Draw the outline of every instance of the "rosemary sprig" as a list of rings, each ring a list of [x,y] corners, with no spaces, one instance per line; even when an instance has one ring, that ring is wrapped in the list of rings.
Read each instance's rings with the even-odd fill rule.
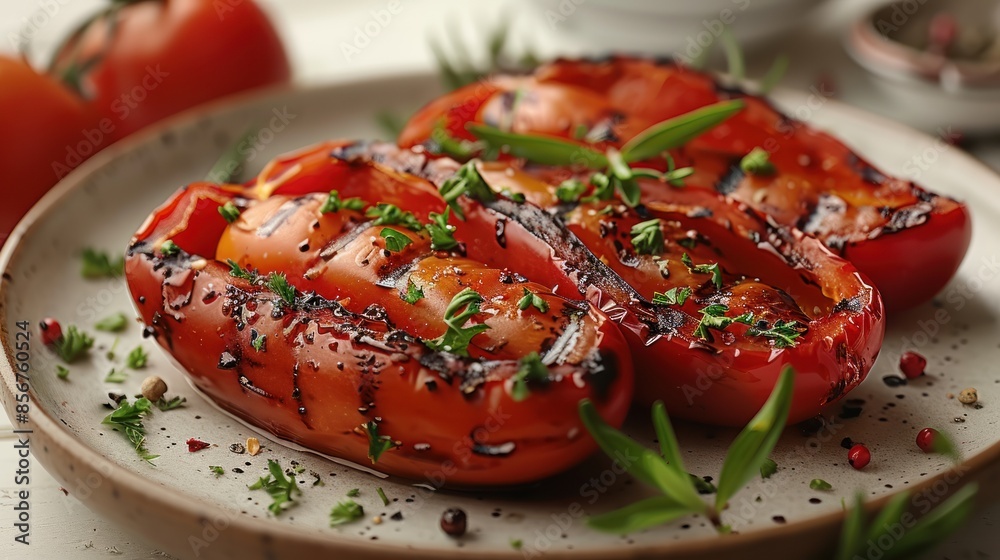
[[[636,459],[620,466],[639,480],[660,490],[664,496],[647,499],[610,513],[589,518],[588,523],[596,529],[618,533],[634,532],[688,515],[698,514],[706,516],[720,533],[729,532],[728,526],[722,524],[721,515],[735,493],[761,471],[784,429],[790,409],[795,375],[793,369],[785,366],[769,398],[757,414],[731,444],[719,476],[714,505],[701,499],[690,474],[684,468],[681,451],[663,404],[656,402],[651,413],[660,446],[659,455],[605,423],[588,400],[580,402],[581,419],[602,450],[612,458],[628,457]]]

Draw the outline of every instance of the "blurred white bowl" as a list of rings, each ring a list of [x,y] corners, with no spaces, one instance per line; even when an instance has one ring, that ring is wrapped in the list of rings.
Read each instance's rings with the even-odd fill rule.
[[[977,135],[997,132],[1000,128],[1000,44],[997,38],[1000,1],[996,0],[924,0],[916,9],[911,1],[888,4],[871,11],[853,25],[846,44],[849,54],[870,73],[873,85],[893,104],[911,109],[912,117],[907,120],[921,129]],[[933,18],[945,12],[954,18],[960,31],[953,50],[968,50],[971,42],[976,55],[949,53],[948,57],[927,48]]]
[[[824,0],[546,0],[546,19],[554,29],[572,33],[582,40],[582,49],[592,54],[602,54],[613,51],[675,56],[687,60],[697,58],[703,49],[717,39],[727,25],[742,46],[747,47],[790,30]]]

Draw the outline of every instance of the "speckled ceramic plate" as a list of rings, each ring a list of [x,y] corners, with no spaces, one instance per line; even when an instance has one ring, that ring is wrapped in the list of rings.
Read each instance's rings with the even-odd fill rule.
[[[622,538],[594,532],[584,525],[584,515],[609,511],[649,493],[599,456],[561,476],[529,487],[495,492],[438,492],[401,480],[385,479],[285,445],[231,418],[194,391],[157,346],[141,338],[138,324],[119,337],[99,332],[93,359],[73,366],[68,381],[57,379],[51,354],[33,337],[30,352],[32,402],[28,423],[34,455],[71,493],[96,512],[142,534],[179,557],[256,559],[349,558],[516,558],[542,555],[560,558],[748,558],[752,557],[817,558],[833,549],[840,524],[842,499],[860,490],[875,500],[906,489],[920,492],[913,506],[919,512],[968,480],[985,480],[984,492],[993,492],[1000,441],[1000,261],[1000,178],[967,155],[930,138],[824,99],[785,91],[779,101],[792,114],[830,130],[891,172],[912,175],[934,190],[969,200],[975,220],[973,247],[958,276],[936,302],[892,318],[883,353],[867,381],[851,395],[851,409],[831,408],[829,427],[809,437],[789,428],[774,454],[780,470],[767,481],[756,480],[736,496],[723,518],[740,534],[720,537],[697,516]],[[22,221],[0,256],[3,279],[0,314],[7,359],[1,362],[5,408],[13,414],[15,339],[19,320],[34,325],[46,315],[91,329],[95,320],[115,311],[132,313],[123,282],[81,280],[78,255],[84,246],[121,251],[144,217],[180,185],[203,177],[221,151],[248,129],[260,132],[248,167],[258,169],[272,156],[329,137],[379,137],[374,116],[385,109],[406,113],[437,93],[436,79],[423,74],[271,92],[201,110],[96,156],[63,182]],[[187,407],[153,415],[147,422],[149,451],[160,455],[153,467],[139,459],[122,436],[101,426],[108,391],[137,392],[144,375],[162,375],[174,393],[188,398]],[[683,424],[677,428],[689,469],[700,475],[716,475],[734,431]],[[265,472],[267,458],[301,466],[299,504],[278,518],[268,515],[266,494],[246,488]],[[942,457],[922,454],[914,444],[916,432],[927,425],[951,433],[967,460],[954,473]],[[147,372],[132,372],[123,386],[104,382],[107,372],[117,364],[104,355],[113,346],[119,356],[141,343],[152,353]],[[882,378],[896,373],[899,353],[914,347],[929,358],[928,375],[903,386],[888,386]],[[355,487],[368,516],[361,522],[329,529],[329,509]],[[469,534],[451,540],[438,529],[439,514],[448,507],[461,507],[469,513]],[[842,438],[868,443],[875,458],[861,473],[848,466]],[[262,439],[263,452],[255,456],[233,453],[229,447],[254,435]],[[645,413],[635,412],[628,431],[653,445]],[[947,396],[968,386],[979,389],[980,407],[966,406]],[[189,437],[211,442],[211,448],[191,454],[184,443]],[[832,492],[810,490],[809,481],[818,477],[833,484]],[[384,506],[375,491],[381,486],[391,503]],[[208,466],[222,465],[226,474],[216,477]],[[520,552],[512,547],[512,538],[523,542]]]

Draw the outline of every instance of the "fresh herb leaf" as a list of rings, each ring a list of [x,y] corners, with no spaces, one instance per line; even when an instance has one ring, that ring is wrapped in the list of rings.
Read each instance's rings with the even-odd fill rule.
[[[679,518],[696,512],[688,504],[682,503],[669,496],[660,496],[643,500],[609,513],[588,518],[587,522],[589,526],[601,531],[620,534],[632,533],[651,527],[664,524]]]
[[[368,208],[365,213],[366,217],[374,218],[372,225],[379,226],[396,225],[400,225],[415,232],[421,231],[423,227],[412,212],[404,211],[394,204],[384,203],[380,203],[375,206]]]
[[[945,433],[937,429],[932,440],[932,451],[945,456],[951,459],[957,463],[962,460],[961,454],[951,438]]]
[[[109,316],[101,320],[95,324],[94,328],[100,331],[111,332],[121,332],[127,325],[127,317],[121,312]]]
[[[259,278],[259,274],[250,268],[244,269],[235,261],[231,259],[227,259],[227,263],[230,267],[230,276],[248,281],[255,284]]]
[[[147,365],[149,356],[141,346],[138,346],[129,353],[126,359],[126,364],[128,368],[135,369],[142,369]]]
[[[835,560],[851,560],[856,552],[860,550],[864,537],[863,526],[865,522],[863,495],[859,492],[856,496],[855,501],[855,506],[846,511],[844,523],[842,527],[838,550]],[[905,495],[905,492],[899,495]]]
[[[767,479],[774,475],[777,471],[778,466],[774,460],[768,458],[765,459],[760,468],[760,474],[762,479]]]
[[[63,380],[67,379],[70,373],[70,370],[60,364],[56,364],[56,373],[58,378]]]
[[[466,129],[493,149],[504,151],[512,156],[543,165],[568,166],[583,166],[593,169],[608,167],[608,158],[603,154],[585,145],[572,141],[549,136],[508,132],[485,124],[467,123]]]
[[[789,366],[785,365],[770,396],[761,409],[730,445],[719,477],[716,510],[721,511],[732,496],[756,474],[772,452],[786,424],[790,409],[795,379],[795,371]]]
[[[505,187],[506,188],[501,189],[500,194],[505,197],[517,203],[523,203],[527,200],[523,193],[513,191],[509,188]]]
[[[225,474],[225,470],[220,466],[209,466],[210,471],[217,477],[221,476]]]
[[[759,176],[772,175],[776,172],[776,168],[769,158],[770,155],[768,151],[760,147],[755,147],[745,156],[741,159],[740,166],[741,170],[745,173]]]
[[[579,201],[582,196],[587,189],[587,185],[578,179],[573,178],[564,181],[555,189],[555,194],[558,199],[563,202],[570,203]]]
[[[833,489],[832,485],[828,482],[824,480],[820,479],[812,479],[809,485],[811,489],[819,491],[828,491]]]
[[[517,550],[521,550],[523,547],[523,540],[521,539],[512,538],[508,541],[512,549]]]
[[[272,272],[268,278],[267,284],[268,288],[279,296],[283,301],[289,305],[294,305],[296,298],[296,288],[289,283],[284,273]]]
[[[332,213],[345,209],[359,212],[364,209],[365,204],[362,199],[355,197],[350,198],[345,200],[341,200],[338,190],[331,190],[323,204],[319,210],[321,214]]]
[[[661,227],[662,223],[661,219],[657,218],[635,224],[630,230],[632,244],[635,250],[638,254],[656,255],[664,252],[664,238]]]
[[[418,287],[412,280],[408,280],[407,290],[402,299],[412,305],[425,297],[422,288]]]
[[[381,487],[377,487],[376,492],[382,501],[384,506],[389,506],[390,502],[386,495],[384,491]]]
[[[87,248],[82,251],[82,262],[81,275],[85,278],[91,279],[102,278],[114,278],[122,276],[124,271],[124,257],[120,256],[113,262],[106,252],[93,250],[95,249]]]
[[[301,494],[294,477],[287,477],[278,463],[273,460],[268,460],[268,470],[270,474],[260,478],[257,482],[247,488],[251,490],[264,489],[270,496],[273,502],[267,507],[272,514],[277,516],[294,504],[293,494]]]
[[[412,239],[400,232],[391,228],[383,228],[380,232],[380,237],[385,238],[386,249],[391,252],[399,252],[412,243]]]
[[[640,481],[656,488],[675,501],[685,504],[694,512],[702,512],[706,510],[706,505],[699,497],[690,480],[689,473],[683,471],[682,466],[675,463],[669,463],[660,455],[635,441],[606,423],[600,416],[593,404],[588,399],[580,401],[579,410],[581,418],[591,435],[606,454],[612,458],[627,457],[635,459],[619,465]]]
[[[183,407],[186,402],[186,398],[178,396],[176,396],[168,400],[162,397],[154,404],[162,411],[168,411]]]
[[[474,156],[477,152],[481,150],[481,145],[478,143],[455,137],[443,126],[443,123],[437,123],[430,136],[430,142],[427,149],[432,153],[446,155],[460,161],[464,161]]]
[[[128,373],[124,370],[119,371],[113,368],[107,375],[104,381],[110,383],[124,383],[128,378]]]
[[[716,493],[717,489],[715,485],[701,477],[691,474],[691,480],[695,487],[699,495],[711,495]]]
[[[691,295],[691,289],[687,287],[678,288],[677,286],[663,293],[654,292],[652,303],[660,305],[683,305]]]
[[[747,332],[748,335],[764,337],[773,340],[776,348],[794,347],[797,343],[796,339],[803,334],[803,326],[796,321],[784,321],[779,319],[770,327],[753,324]]]
[[[240,209],[231,201],[228,201],[217,209],[219,213],[226,221],[228,223],[232,224],[240,217]]]
[[[390,437],[385,435],[380,435],[378,427],[375,421],[370,421],[362,426],[366,433],[369,441],[369,449],[368,456],[373,464],[377,463],[382,454],[395,446]]]
[[[251,345],[256,352],[266,351],[266,347],[267,335],[259,333],[255,330],[251,330]]]
[[[361,519],[364,515],[363,507],[350,499],[338,503],[332,510],[330,514],[330,526],[332,527],[350,523]]]
[[[461,166],[453,175],[443,182],[439,190],[445,201],[461,220],[465,219],[464,212],[457,200],[464,194],[482,202],[488,202],[496,199],[496,194],[485,181],[476,168],[476,160],[472,160]]]
[[[693,334],[707,341],[714,340],[709,329],[724,330],[732,324],[736,322],[750,325],[753,321],[753,314],[748,312],[733,318],[724,315],[729,309],[727,305],[723,304],[711,304],[698,311],[702,316],[700,321]]]
[[[89,352],[94,343],[94,339],[85,332],[78,329],[71,324],[62,335],[62,336],[53,343],[52,347],[59,356],[65,363],[70,364],[74,362]]]
[[[746,76],[745,63],[742,50],[737,40],[729,27],[724,27],[721,34],[718,37],[722,45],[727,60],[728,68],[728,73],[737,81],[743,81]]]
[[[622,147],[621,154],[624,161],[628,163],[650,159],[670,149],[680,147],[717,126],[744,108],[745,102],[739,99],[719,102],[684,114],[651,126],[633,138]]]
[[[466,327],[465,325],[469,319],[480,313],[480,304],[483,300],[481,295],[470,288],[465,288],[453,297],[447,308],[443,319],[446,325],[446,331],[438,338],[431,340],[425,340],[424,344],[433,350],[448,352],[463,356],[468,356],[468,347],[474,337],[490,328],[487,324],[478,324]]]
[[[787,55],[781,54],[776,58],[767,72],[758,82],[758,92],[762,95],[768,95],[781,81],[787,72],[789,66],[790,60]]]
[[[518,370],[512,378],[511,396],[515,402],[519,402],[524,401],[530,394],[529,383],[543,384],[549,382],[549,371],[537,352],[532,352],[519,360]]]
[[[459,244],[453,235],[457,227],[448,224],[448,220],[450,216],[451,207],[447,207],[442,214],[432,212],[428,214],[431,222],[424,225],[431,238],[431,249],[437,251],[449,251],[457,248]]]
[[[142,420],[149,412],[152,405],[148,399],[140,398],[131,404],[124,397],[118,404],[117,408],[103,419],[102,424],[109,425],[123,432],[126,437],[132,444],[136,452],[143,460],[150,462],[159,456],[149,453],[145,446],[146,437],[145,430]]]
[[[975,497],[978,492],[979,486],[975,483],[970,483],[957,491],[937,507],[923,517],[900,538],[891,550],[891,556],[887,554],[886,559],[907,559],[916,557],[941,542],[964,524],[966,519],[973,513]]]
[[[549,308],[548,302],[538,295],[534,293],[527,288],[523,288],[523,296],[518,303],[518,308],[523,311],[531,307],[535,307],[540,313],[546,313]]]
[[[346,494],[347,497],[354,498],[360,496],[360,489],[355,488],[348,491]]]
[[[720,265],[717,263],[694,265],[690,256],[686,252],[682,256],[682,262],[692,273],[706,274],[710,274],[713,282],[717,289],[722,289],[723,281],[722,271]]]
[[[177,244],[171,240],[167,240],[160,246],[160,250],[162,255],[167,257],[177,255],[181,250]]]

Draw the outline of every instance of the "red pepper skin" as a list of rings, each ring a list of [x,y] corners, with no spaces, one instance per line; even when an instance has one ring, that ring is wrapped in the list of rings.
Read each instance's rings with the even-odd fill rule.
[[[445,207],[432,184],[418,177],[368,161],[345,161],[329,154],[345,146],[331,142],[276,161],[254,182],[245,186],[196,184],[183,189],[152,214],[135,236],[126,257],[126,276],[131,296],[158,343],[185,369],[199,389],[228,411],[276,435],[323,453],[369,466],[369,437],[362,425],[376,420],[379,433],[400,444],[380,455],[373,469],[439,486],[494,486],[526,483],[562,472],[587,457],[596,447],[576,415],[580,399],[592,398],[607,421],[620,426],[631,402],[633,368],[627,346],[614,323],[593,307],[576,315],[579,337],[568,343],[563,359],[549,366],[549,383],[529,385],[530,395],[519,403],[511,395],[512,378],[518,370],[517,356],[475,347],[472,359],[432,351],[412,335],[393,326],[399,293],[386,287],[383,301],[335,301],[316,295],[300,295],[292,307],[263,285],[230,276],[230,267],[214,258],[229,225],[217,210],[231,200],[246,212],[272,196],[295,196],[338,189],[342,197],[395,202],[422,217]],[[505,252],[491,248],[491,259],[521,273],[516,244]],[[563,275],[551,265],[533,268],[530,278],[546,283]],[[488,323],[518,312],[514,301],[483,302],[499,312]],[[567,318],[543,316],[528,309],[542,326],[566,325]],[[175,256],[164,256],[158,248],[169,238],[183,250]],[[306,287],[302,277],[289,272],[289,281],[303,291],[325,287],[320,283]],[[390,311],[387,319],[364,308],[370,303],[384,303]],[[553,307],[579,304],[547,292],[545,297]],[[479,251],[469,246],[465,260],[482,261]],[[439,174],[449,174],[448,162],[441,163]],[[492,289],[501,291],[509,287],[499,282]],[[266,336],[259,349],[252,343]]]
[[[686,180],[687,187],[717,191],[747,205],[787,227],[801,229],[856,265],[879,288],[890,313],[923,303],[939,292],[956,272],[971,242],[971,218],[966,205],[927,191],[910,181],[886,176],[834,138],[780,113],[765,99],[717,84],[711,76],[673,63],[621,57],[597,61],[562,60],[540,67],[532,76],[520,77],[503,76],[462,88],[433,101],[413,117],[399,137],[400,146],[409,147],[427,142],[439,126],[457,138],[474,139],[465,128],[466,123],[510,123],[511,131],[573,138],[579,128],[604,131],[596,147],[620,147],[646,128],[661,121],[722,100],[740,98],[746,102],[746,108],[721,125],[671,153],[679,166],[694,166],[696,174]],[[779,173],[771,176],[745,175],[739,168],[740,159],[757,146],[767,150]],[[670,201],[675,193],[663,188],[646,196]],[[513,113],[510,95],[520,90]],[[662,160],[650,163],[662,168]]]

